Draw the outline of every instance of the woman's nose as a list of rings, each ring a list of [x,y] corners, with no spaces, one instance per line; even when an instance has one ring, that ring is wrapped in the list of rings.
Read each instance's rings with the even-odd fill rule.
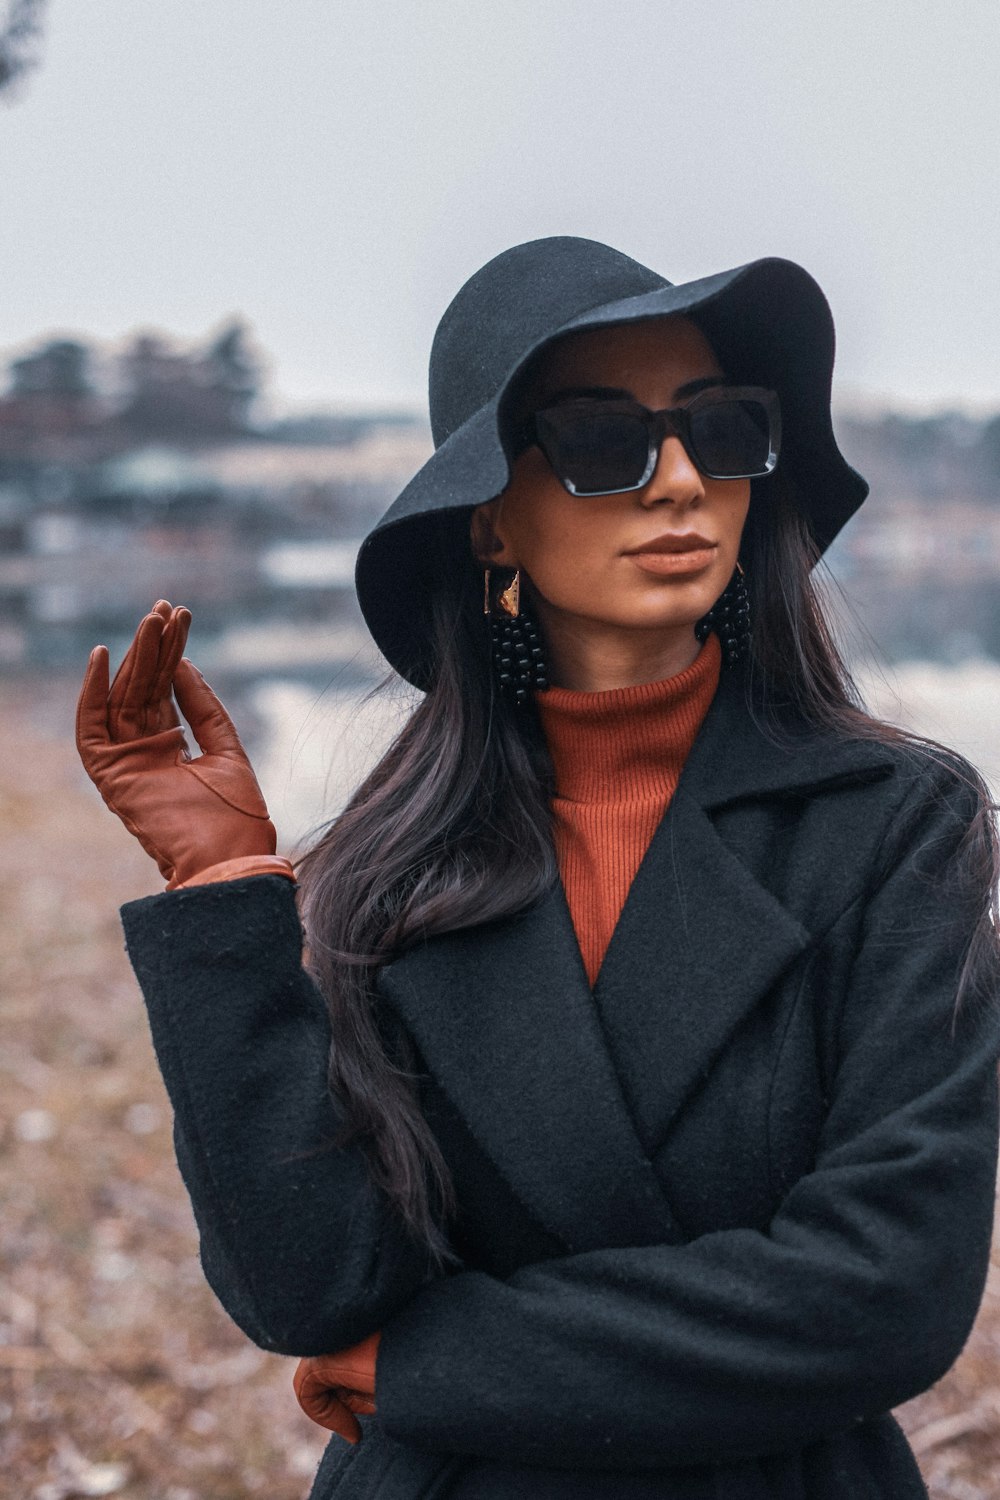
[[[666,501],[689,504],[703,498],[705,494],[702,475],[689,456],[681,440],[675,435],[670,434],[663,439],[654,472],[640,493],[641,503],[648,506]]]

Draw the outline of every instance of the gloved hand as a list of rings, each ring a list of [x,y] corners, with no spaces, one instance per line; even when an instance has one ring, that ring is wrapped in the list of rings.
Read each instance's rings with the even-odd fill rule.
[[[362,1430],[353,1413],[375,1414],[375,1364],[381,1332],[377,1331],[360,1342],[334,1354],[308,1357],[300,1360],[293,1376],[295,1393],[301,1407],[313,1421],[354,1443],[362,1437]]]
[[[249,856],[258,857],[250,868],[288,865],[275,857],[276,833],[253,771],[227,712],[192,662],[182,656],[191,619],[189,611],[160,600],[142,622],[109,690],[108,648],[98,645],[91,653],[77,708],[76,741],[85,768],[106,802],[157,863],[171,890],[214,866]],[[192,759],[171,693],[171,688],[203,754]]]
[[[108,700],[108,724],[111,737],[117,743],[178,725],[179,721],[171,695],[173,678],[184,652],[191,621],[191,612],[183,607],[172,607],[168,601],[160,599],[141,622],[111,685]]]

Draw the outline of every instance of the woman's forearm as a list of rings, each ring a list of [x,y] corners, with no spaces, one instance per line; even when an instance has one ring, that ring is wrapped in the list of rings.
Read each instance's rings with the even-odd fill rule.
[[[402,1306],[430,1276],[426,1254],[410,1239],[373,1185],[360,1147],[329,1148],[342,1120],[326,1085],[330,1032],[326,1005],[301,963],[302,938],[292,882],[279,876],[253,876],[173,891],[129,903],[121,910],[128,950],[145,998],[157,1057],[174,1108],[176,1153],[200,1233],[202,1263],[209,1283],[234,1321],[261,1347],[297,1357],[341,1348],[365,1337]]]

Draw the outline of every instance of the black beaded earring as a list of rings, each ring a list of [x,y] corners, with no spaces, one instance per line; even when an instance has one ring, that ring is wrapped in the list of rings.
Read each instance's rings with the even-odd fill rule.
[[[496,604],[499,614],[495,613],[491,593],[491,569],[486,568],[484,578],[484,615],[490,617],[490,631],[493,660],[502,690],[511,695],[519,706],[526,703],[532,690],[543,690],[549,686],[542,649],[536,626],[521,603],[520,590],[520,571],[516,569],[509,584],[498,593]]]
[[[704,641],[712,629],[716,630],[721,642],[727,666],[733,666],[748,654],[751,640],[750,625],[750,608],[743,567],[737,560],[736,569],[724,592],[708,612],[696,622],[694,629],[698,641]]]

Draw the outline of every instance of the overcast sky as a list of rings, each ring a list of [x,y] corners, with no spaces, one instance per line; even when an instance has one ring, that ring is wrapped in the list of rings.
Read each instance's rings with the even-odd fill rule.
[[[838,381],[842,393],[909,402],[1000,408],[1000,0],[489,0],[50,0],[41,66],[0,113],[0,348],[24,347],[44,332],[117,339],[142,326],[200,339],[232,313],[245,315],[270,358],[270,385],[291,403],[425,401],[427,356],[436,321],[461,282],[494,253],[521,240],[565,232],[611,242],[677,283],[773,253],[802,262],[830,297],[838,329]]]

